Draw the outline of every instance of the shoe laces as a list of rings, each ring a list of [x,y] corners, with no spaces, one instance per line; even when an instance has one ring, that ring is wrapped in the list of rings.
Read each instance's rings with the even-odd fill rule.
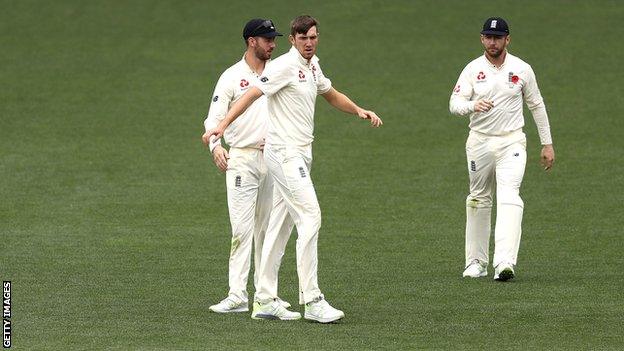
[[[219,303],[224,304],[231,308],[238,306],[241,302],[239,302],[237,298],[230,296],[228,296]]]
[[[468,266],[465,267],[467,268],[471,266],[476,265],[477,265],[481,267],[483,266],[479,260],[477,259],[473,259]]]

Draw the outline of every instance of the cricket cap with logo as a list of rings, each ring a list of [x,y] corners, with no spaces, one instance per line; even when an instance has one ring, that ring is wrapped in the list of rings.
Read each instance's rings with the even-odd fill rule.
[[[247,22],[243,30],[243,38],[246,39],[250,37],[256,37],[256,36],[268,38],[272,38],[278,36],[282,36],[282,34],[276,31],[276,29],[272,21],[268,19],[263,19],[257,18],[251,20]]]
[[[509,35],[509,28],[507,22],[503,18],[497,17],[489,17],[485,22],[483,26],[483,31],[482,29],[481,34],[485,35],[489,35],[504,36]]]

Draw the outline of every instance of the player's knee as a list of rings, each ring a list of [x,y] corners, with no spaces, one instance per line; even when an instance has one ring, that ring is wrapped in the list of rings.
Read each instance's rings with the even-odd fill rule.
[[[524,205],[523,201],[519,195],[519,190],[511,188],[504,187],[500,187],[497,191],[497,205],[513,205],[523,207]]]
[[[491,208],[492,206],[492,200],[491,196],[475,196],[469,195],[466,200],[466,205],[467,207],[476,208]]]

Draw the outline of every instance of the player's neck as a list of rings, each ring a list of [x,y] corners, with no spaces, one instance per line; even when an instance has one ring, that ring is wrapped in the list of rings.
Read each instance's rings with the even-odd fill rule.
[[[258,58],[252,53],[254,52],[247,51],[245,54],[244,58],[249,67],[253,70],[256,74],[261,75],[265,67],[266,63],[266,61]]]
[[[495,67],[499,68],[504,64],[507,53],[506,49],[497,57],[493,57],[488,54],[486,50],[485,55],[485,56],[489,62],[495,66]]]

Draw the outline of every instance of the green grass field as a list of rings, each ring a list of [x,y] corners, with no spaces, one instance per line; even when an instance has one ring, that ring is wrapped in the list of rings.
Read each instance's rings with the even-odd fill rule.
[[[1,0],[0,29],[0,278],[12,281],[13,345],[14,350],[362,350],[366,349],[529,350],[616,350],[624,348],[623,256],[624,196],[623,89],[624,3],[617,1],[318,1],[62,1]],[[330,302],[347,313],[342,323],[330,325],[250,320],[249,314],[223,315],[209,313],[208,306],[226,296],[230,236],[224,180],[201,143],[202,124],[218,75],[243,55],[242,26],[251,17],[270,17],[284,33],[292,17],[307,12],[320,19],[321,40],[318,53],[326,76],[363,107],[374,109],[385,121],[380,131],[330,108],[322,98],[317,105],[313,176],[324,217],[319,242],[319,284]],[[477,280],[461,279],[464,253],[464,202],[468,187],[464,149],[468,120],[448,114],[448,97],[463,66],[482,53],[478,33],[484,19],[494,14],[507,18],[512,32],[511,52],[532,63],[548,108],[557,158],[555,169],[547,175],[538,166],[540,145],[534,124],[527,110],[528,164],[521,194],[526,204],[517,278],[511,283],[496,283],[490,278]],[[298,301],[293,232],[281,269],[280,296],[293,303]],[[276,55],[289,49],[286,38],[280,38]]]

